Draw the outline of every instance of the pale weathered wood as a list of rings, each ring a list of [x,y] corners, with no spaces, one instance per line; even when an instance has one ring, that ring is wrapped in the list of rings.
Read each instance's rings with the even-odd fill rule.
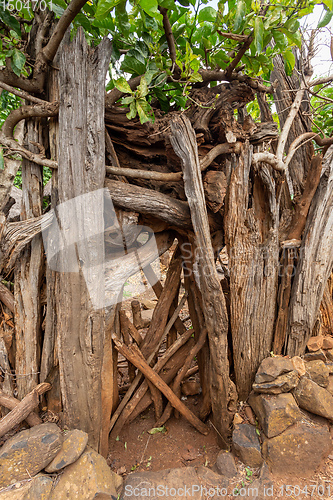
[[[229,427],[228,402],[229,372],[229,365],[227,353],[227,345],[228,319],[225,300],[217,274],[214,259],[214,254],[210,234],[202,180],[195,133],[188,119],[182,116],[171,121],[171,143],[177,155],[181,157],[185,191],[190,208],[192,222],[195,234],[199,280],[202,294],[204,315],[209,339],[211,359],[211,388],[213,419],[220,436],[221,444],[224,448],[229,448],[228,439],[230,434]]]
[[[14,312],[14,296],[10,290],[2,283],[0,281],[0,299],[8,308],[13,314]]]
[[[78,272],[67,273],[59,272],[59,293],[57,297],[58,349],[61,389],[64,411],[64,422],[71,428],[75,427],[88,432],[90,445],[97,449],[99,445],[102,420],[102,372],[104,337],[104,310],[95,308],[90,298],[92,293],[97,303],[102,303],[104,298],[104,243],[103,196],[99,205],[101,212],[89,203],[82,205],[82,214],[69,213],[63,222],[76,240]],[[78,196],[103,188],[105,175],[104,104],[105,77],[110,58],[111,48],[111,41],[106,39],[96,48],[88,48],[83,31],[79,30],[75,40],[70,44],[64,46],[60,56],[59,67],[59,157],[58,180],[59,202],[63,203]],[[87,224],[97,230],[94,238],[85,239]],[[60,255],[60,263],[66,264],[66,255]],[[88,292],[87,283],[91,286]]]
[[[259,173],[254,175],[252,205],[249,209],[250,175],[252,147],[246,142],[244,148],[232,172],[226,204],[225,221],[225,234],[229,258],[231,327],[236,384],[240,399],[245,400],[251,390],[255,374],[263,358],[268,357],[272,347],[278,280],[278,258],[279,254],[278,233],[278,207],[275,197],[275,184],[270,167],[260,166]]]
[[[26,419],[33,409],[37,407],[39,403],[39,396],[43,394],[51,388],[51,384],[44,383],[37,386],[22,399],[15,407],[11,412],[1,419],[0,424],[0,437],[1,437],[14,427],[21,422]]]
[[[291,356],[304,354],[306,344],[314,329],[325,288],[333,267],[333,147],[331,146],[323,159],[323,171],[317,191],[312,201],[301,246],[299,250],[300,254],[294,281],[292,286],[288,320],[286,353]]]

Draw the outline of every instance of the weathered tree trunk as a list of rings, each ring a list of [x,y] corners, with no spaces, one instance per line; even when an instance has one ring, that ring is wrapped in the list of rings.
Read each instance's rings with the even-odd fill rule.
[[[287,331],[287,342],[286,353],[291,356],[303,354],[307,342],[313,331],[327,282],[333,267],[333,248],[332,244],[333,238],[333,149],[332,145],[324,157],[322,174],[319,185],[311,205],[300,250],[300,255],[291,292]]]
[[[192,222],[194,230],[197,254],[196,262],[198,266],[199,283],[202,295],[204,316],[209,339],[211,362],[211,393],[212,409],[214,422],[219,434],[220,443],[223,448],[228,448],[229,427],[228,398],[230,381],[229,376],[229,366],[227,352],[227,346],[228,320],[225,300],[217,274],[208,222],[208,218],[200,167],[195,133],[188,119],[184,117],[177,117],[171,124],[171,143],[177,155],[181,158],[184,181],[184,186],[190,209]]]
[[[76,247],[76,272],[59,272],[59,294],[57,298],[58,348],[60,379],[65,421],[69,427],[77,427],[89,433],[89,444],[98,449],[101,427],[102,410],[101,395],[101,380],[104,339],[104,297],[104,239],[103,192],[99,191],[94,198],[94,202],[84,202],[62,215],[62,236],[69,234]],[[79,31],[73,43],[63,47],[60,59],[59,86],[60,99],[59,120],[59,159],[58,178],[59,200],[60,204],[91,191],[100,190],[104,187],[105,172],[104,109],[105,78],[110,58],[111,44],[107,38],[94,50],[87,46],[83,31]],[[60,254],[59,265],[68,270],[68,261],[66,257],[71,249]]]
[[[225,215],[225,234],[229,257],[230,281],[231,326],[236,384],[240,399],[245,400],[251,390],[255,373],[262,359],[268,356],[271,349],[276,308],[276,299],[278,280],[278,208],[275,197],[275,183],[270,170],[264,165],[260,165],[260,171],[253,173],[253,195],[249,209],[249,200],[251,185],[250,175],[252,148],[247,142],[231,175]]]

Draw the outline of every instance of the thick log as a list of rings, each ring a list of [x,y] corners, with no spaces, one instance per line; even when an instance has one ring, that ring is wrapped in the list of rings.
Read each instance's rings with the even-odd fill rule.
[[[333,267],[333,248],[332,244],[333,236],[333,149],[332,145],[323,159],[323,171],[317,191],[312,201],[300,250],[300,255],[291,292],[287,332],[287,342],[286,353],[291,356],[304,354],[306,343],[312,334],[318,315],[325,288]]]
[[[278,207],[275,196],[275,182],[271,172],[271,167],[261,166],[258,175],[254,175],[252,205],[249,209],[250,175],[252,146],[245,142],[243,153],[238,158],[236,166],[232,172],[226,204],[225,219],[225,231],[227,247],[229,257],[231,326],[236,384],[240,399],[245,400],[251,390],[255,374],[263,358],[268,357],[272,347],[278,280],[278,259],[279,255],[278,232]]]
[[[51,388],[51,384],[44,383],[39,385],[24,397],[20,403],[7,415],[1,419],[0,424],[0,437],[1,437],[21,422],[26,419],[33,409],[37,407],[39,403],[39,396],[43,394]]]
[[[198,431],[207,436],[209,429],[186,407],[170,388],[142,358],[138,354],[134,344],[128,347],[114,338],[116,348],[133,364],[143,373],[145,377],[151,381],[168,399],[174,408],[176,408]]]
[[[64,213],[62,223],[70,232],[76,247],[75,260],[78,272],[59,272],[59,294],[57,294],[58,350],[61,389],[64,411],[64,422],[71,428],[78,428],[88,433],[90,446],[98,450],[102,423],[102,374],[105,327],[104,308],[96,309],[96,304],[101,305],[105,299],[103,262],[105,258],[104,251],[103,189],[105,180],[104,99],[105,77],[110,58],[111,48],[111,41],[106,39],[96,48],[90,48],[87,44],[81,29],[72,43],[64,46],[60,54],[59,71],[59,143],[61,147],[58,152],[59,158],[58,178],[59,204],[93,191],[101,199],[95,200],[95,204],[86,203],[76,209],[79,213]],[[59,269],[67,269],[68,259],[64,251],[59,257]],[[86,232],[93,227],[96,234],[92,237]]]
[[[218,278],[214,260],[214,254],[210,234],[202,180],[195,134],[188,119],[182,116],[171,122],[171,143],[177,155],[181,157],[185,191],[190,207],[192,223],[194,228],[197,251],[199,280],[203,301],[203,310],[209,339],[211,359],[211,388],[213,419],[220,436],[221,444],[224,448],[229,448],[228,439],[230,433],[229,428],[228,401],[229,375],[229,365],[227,353],[227,343],[228,321],[225,299]]]
[[[20,401],[14,397],[10,396],[2,391],[0,391],[0,406],[2,406],[10,410],[12,410],[17,407],[20,403]],[[31,428],[32,427],[36,425],[39,425],[43,423],[42,419],[35,413],[32,411],[25,419],[25,420]]]

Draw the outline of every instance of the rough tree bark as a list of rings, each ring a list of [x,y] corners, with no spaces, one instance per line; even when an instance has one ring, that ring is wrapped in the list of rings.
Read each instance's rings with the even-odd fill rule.
[[[237,161],[237,165],[231,174],[225,216],[225,234],[229,257],[230,281],[231,326],[236,384],[240,399],[245,400],[251,390],[255,373],[262,359],[268,356],[271,348],[275,315],[278,278],[278,208],[275,197],[275,184],[270,168],[260,164],[260,171],[253,173],[253,179],[250,178],[252,147],[246,142],[243,151]],[[252,180],[253,186],[253,195],[250,206],[249,201]]]
[[[100,211],[91,203],[83,203],[71,213],[65,213],[62,221],[64,234],[70,232],[76,247],[76,264],[79,272],[59,272],[59,289],[60,293],[57,297],[58,347],[60,379],[65,421],[69,427],[77,427],[89,433],[89,443],[98,450],[100,434],[102,410],[101,401],[101,378],[104,338],[104,308],[97,309],[92,302],[93,294],[98,304],[103,303],[104,294],[104,241],[103,194],[94,201],[100,206]],[[59,121],[59,159],[58,178],[59,200],[60,204],[86,193],[103,188],[105,175],[104,127],[104,93],[105,79],[111,52],[111,42],[106,38],[95,50],[87,46],[83,31],[79,31],[73,43],[64,46],[60,58],[59,87],[60,98]],[[66,251],[59,258],[59,265],[67,266]],[[94,235],[89,237],[87,230],[94,228]]]

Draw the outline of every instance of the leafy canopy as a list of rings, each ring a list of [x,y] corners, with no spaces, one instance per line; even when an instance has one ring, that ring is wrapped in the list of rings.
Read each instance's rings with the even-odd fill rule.
[[[79,26],[83,27],[89,43],[97,44],[105,36],[112,37],[113,50],[107,91],[116,87],[127,96],[121,101],[129,109],[128,118],[138,115],[142,123],[153,118],[151,102],[158,102],[161,109],[166,112],[173,106],[184,108],[192,85],[202,80],[202,70],[227,70],[249,35],[252,41],[238,63],[238,68],[249,77],[259,77],[268,83],[273,66],[273,58],[278,53],[283,55],[287,74],[291,74],[295,64],[293,46],[301,47],[300,19],[312,12],[316,4],[321,4],[325,12],[318,26],[325,27],[333,18],[333,0],[278,0],[271,2],[267,0],[220,0],[215,8],[209,5],[209,0],[89,0],[73,22],[73,34]],[[4,65],[9,57],[14,73],[28,76],[32,66],[25,52],[26,41],[31,25],[22,23],[20,19],[31,20],[35,14],[20,0],[7,0],[6,8],[0,7],[0,65]],[[164,30],[161,9],[167,9],[175,46],[176,58],[171,59],[168,40]],[[58,18],[62,15],[68,4],[65,0],[49,0],[49,5]],[[142,76],[140,86],[133,92],[127,84],[128,78]]]

